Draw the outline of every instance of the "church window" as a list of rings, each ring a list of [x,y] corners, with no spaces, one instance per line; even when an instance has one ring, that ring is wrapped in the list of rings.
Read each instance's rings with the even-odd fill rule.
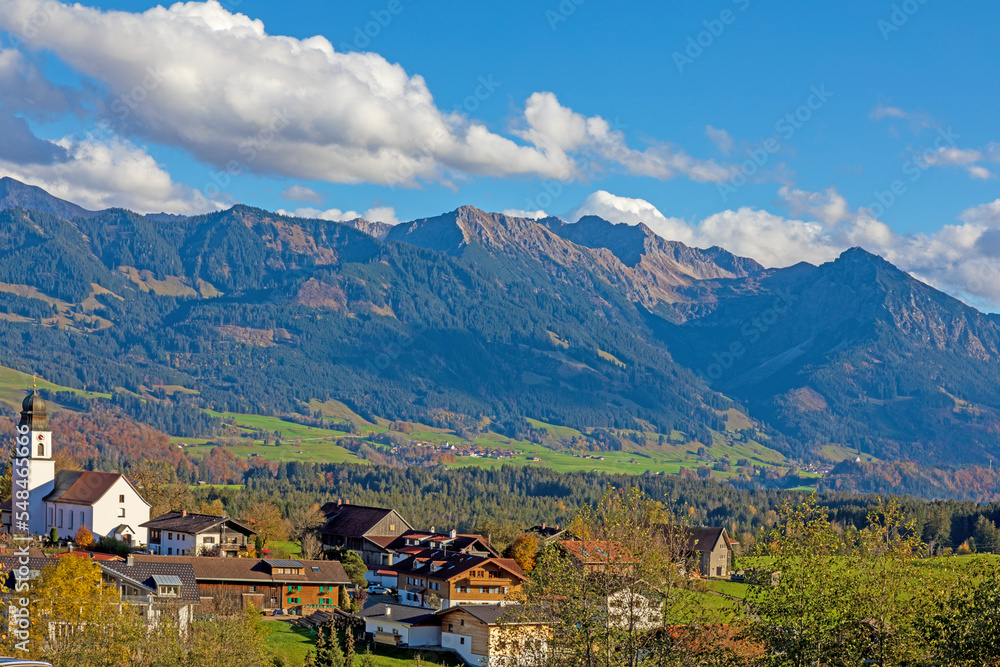
[[[124,494],[120,494],[119,497],[119,501],[120,503],[124,503],[125,501],[125,496]]]
[[[124,508],[120,508],[119,518],[123,518],[126,516],[125,512],[125,508],[123,507]]]
[[[58,526],[61,527],[63,526],[64,512],[64,510],[60,509],[59,512],[59,519]]]
[[[68,528],[72,529],[73,527],[74,513],[71,509],[68,513]]]
[[[38,454],[41,458],[45,456],[45,446],[43,442],[39,442],[38,447]]]
[[[79,511],[79,521],[81,526],[84,524],[85,516],[83,511]]]
[[[54,512],[53,508],[50,507],[48,510],[48,525],[53,525],[54,521]]]

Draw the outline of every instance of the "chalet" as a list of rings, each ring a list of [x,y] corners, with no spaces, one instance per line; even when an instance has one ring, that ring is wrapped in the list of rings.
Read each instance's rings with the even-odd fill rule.
[[[205,609],[224,605],[266,611],[282,610],[286,613],[299,615],[320,609],[332,609],[339,606],[341,590],[351,582],[338,561],[257,559],[251,558],[215,558],[207,557],[137,555],[133,557],[137,563],[160,562],[190,565],[193,569],[199,595]]]
[[[433,608],[445,608],[461,604],[503,604],[511,594],[519,592],[527,577],[513,559],[477,556],[434,549],[426,549],[389,568],[396,571],[398,596],[401,604]]]
[[[131,557],[126,560],[120,559],[116,560],[92,559],[100,569],[104,583],[114,586],[123,602],[135,607],[149,629],[155,629],[163,618],[168,618],[177,623],[181,632],[187,632],[200,600],[193,569],[190,565],[157,562],[137,563]],[[0,566],[7,588],[13,591],[18,577],[15,573],[23,564],[20,558],[9,557],[0,561]],[[27,565],[30,579],[37,578],[44,568],[57,562],[57,558],[29,557]],[[60,556],[90,558],[85,552],[70,552]]]
[[[193,556],[208,555],[235,556],[247,551],[247,547],[256,534],[253,530],[228,517],[191,513],[184,510],[164,514],[140,525],[148,530],[148,549],[150,553],[158,555],[189,555]]]
[[[486,665],[490,667],[520,667],[543,662],[547,647],[548,627],[544,622],[526,622],[517,618],[513,611],[517,607],[494,605],[461,605],[441,610],[437,615],[441,625],[441,646],[454,651],[470,665]]]
[[[391,564],[390,553],[385,549],[394,540],[413,528],[393,509],[359,506],[339,501],[335,503],[327,503],[321,509],[327,521],[320,531],[322,541],[325,549],[344,549],[356,552],[370,569],[374,569]]]
[[[436,647],[441,645],[441,625],[433,610],[403,605],[389,604],[374,604],[356,614],[365,621],[366,634],[369,640],[381,644],[414,647],[421,646]]]
[[[679,529],[669,526],[664,526],[663,531],[668,534],[672,531],[681,531],[684,536],[685,543],[684,548],[689,559],[694,565],[700,575],[706,577],[729,578],[733,563],[733,554],[734,548],[738,543],[730,538],[725,528],[697,527],[690,527]]]
[[[443,551],[487,557],[499,557],[499,553],[492,547],[487,538],[480,535],[468,534],[460,534],[453,530],[448,533],[437,533],[432,525],[430,531],[410,530],[391,541],[372,539],[375,543],[386,542],[384,549],[385,557],[381,560],[390,566],[427,549],[439,549]],[[373,566],[366,574],[366,579],[370,582],[393,588],[397,588],[396,572],[385,567]]]

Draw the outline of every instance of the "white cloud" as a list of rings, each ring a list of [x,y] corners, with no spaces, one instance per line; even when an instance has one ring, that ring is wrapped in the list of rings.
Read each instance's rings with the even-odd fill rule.
[[[395,225],[400,223],[393,207],[383,206],[376,206],[365,211],[362,217],[371,222],[381,222],[386,224]]]
[[[793,188],[789,186],[782,186],[779,190],[779,194],[787,203],[793,215],[807,214],[815,217],[829,225],[834,225],[846,219],[850,215],[846,199],[834,188],[829,188],[821,193],[809,192]]]
[[[293,184],[281,192],[281,197],[287,201],[308,202],[323,205],[323,197],[316,191],[300,184]]]
[[[728,156],[735,147],[735,142],[731,135],[724,129],[715,128],[710,125],[706,125],[706,133],[709,138],[723,154]]]
[[[353,210],[342,210],[334,208],[325,210],[305,207],[296,209],[292,211],[281,209],[277,210],[277,214],[293,217],[327,220],[337,222],[344,222],[362,218],[370,222],[381,222],[395,226],[399,221],[393,207],[377,206],[366,210],[363,214]]]
[[[655,206],[643,199],[622,197],[601,190],[591,194],[573,211],[566,218],[574,223],[586,215],[594,215],[605,219],[613,223],[626,223],[632,225],[643,223],[663,238],[690,243],[694,240],[692,231],[685,221],[675,218],[667,218]]]
[[[990,159],[998,160],[993,157],[996,153],[994,144],[991,144],[986,153],[973,149],[963,149],[952,146],[940,147],[937,151],[924,153],[921,160],[921,165],[925,167],[945,167],[952,166],[962,168],[974,178],[982,180],[987,180],[994,177],[990,170],[977,163]]]
[[[524,175],[563,180],[582,178],[593,169],[617,168],[632,174],[664,179],[685,176],[702,182],[724,179],[729,172],[713,162],[696,159],[669,145],[656,145],[643,152],[627,147],[623,134],[600,117],[585,117],[560,105],[553,93],[536,93],[527,100],[520,136],[531,145],[520,144],[457,112],[439,110],[424,79],[373,53],[339,53],[322,35],[304,39],[267,34],[263,22],[229,12],[216,1],[183,2],[138,13],[102,10],[48,0],[5,0],[0,5],[0,27],[15,31],[40,12],[47,20],[28,44],[30,48],[50,50],[71,66],[102,83],[111,93],[106,110],[129,135],[184,149],[216,168],[231,165],[244,171],[331,182],[415,185],[421,180],[446,182],[468,174],[501,177]],[[598,159],[582,166],[577,151],[592,146]],[[488,96],[500,83],[476,84]]]
[[[114,137],[108,139],[67,137],[54,143],[68,155],[64,161],[47,164],[19,164],[0,158],[0,173],[42,188],[54,195],[92,210],[99,210],[111,207],[122,207],[141,213],[166,212],[187,214],[205,212],[193,205],[192,190],[174,182],[169,174],[144,149]]]
[[[530,219],[540,219],[550,217],[548,213],[543,210],[529,211],[518,209],[503,209],[502,214],[511,217]]]
[[[886,118],[906,118],[908,114],[900,108],[896,107],[886,106],[879,104],[872,111],[870,115],[874,120],[880,120]]]
[[[290,211],[283,209],[278,209],[276,212],[281,215],[292,217],[326,220],[338,222],[349,221],[363,217],[359,212],[351,210],[344,211],[335,208],[323,210],[314,208],[303,207]]]

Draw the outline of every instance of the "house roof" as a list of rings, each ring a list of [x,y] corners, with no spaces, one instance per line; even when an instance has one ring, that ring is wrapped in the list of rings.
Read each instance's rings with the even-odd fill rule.
[[[322,533],[350,537],[365,537],[377,524],[394,511],[393,509],[370,507],[346,504],[327,503],[321,509],[327,519],[327,523],[322,529]],[[400,516],[400,521],[408,528],[412,528]]]
[[[90,471],[73,471],[65,470],[57,472],[54,483],[54,489],[43,498],[44,501],[83,505],[92,505],[103,497],[119,479],[123,479],[132,486],[122,474]],[[136,495],[146,504],[148,504],[136,491]]]
[[[389,621],[406,625],[414,625],[423,624],[429,621],[435,622],[436,611],[404,605],[375,603],[355,614],[356,616],[367,619]]]
[[[573,559],[582,564],[607,563],[615,561],[620,562],[628,562],[629,556],[621,545],[613,542],[590,540],[574,540],[570,541],[559,541],[558,543],[567,553]]]
[[[156,592],[158,584],[163,583],[167,585],[180,585],[180,598],[188,600],[200,600],[194,568],[190,564],[142,561],[135,559],[131,566],[126,562],[101,562],[97,564],[109,574],[114,574],[140,584],[149,589]]]
[[[450,533],[439,533],[415,530],[409,530],[399,536],[390,538],[366,538],[373,541],[389,539],[388,544],[381,545],[390,550],[402,553],[414,554],[425,548],[438,548],[448,551],[465,552],[478,544],[482,550],[492,554],[496,557],[500,556],[492,547],[484,536],[473,534],[458,534],[452,537]],[[420,540],[418,545],[407,545],[407,540]]]
[[[256,535],[256,532],[230,517],[172,511],[139,525],[143,527],[156,530],[165,530],[190,534],[199,534],[206,531],[211,530],[223,525],[245,535]]]
[[[287,568],[295,568],[302,569],[306,567],[304,563],[298,560],[282,559],[264,559],[265,563],[272,568],[276,567]]]
[[[496,605],[457,605],[437,612],[437,616],[444,616],[451,612],[460,611],[467,613],[483,623],[487,625],[497,625],[501,620],[506,620],[512,623],[526,623],[517,619],[517,612],[521,607],[518,605]]]
[[[156,591],[155,577],[174,577],[181,582],[180,599],[196,601],[200,600],[194,570],[190,565],[174,563],[141,562],[137,560],[131,565],[124,561],[95,561],[102,571],[117,579],[127,580],[138,587]],[[0,571],[6,573],[5,579],[9,587],[11,585],[15,569],[22,565],[17,557],[7,557],[0,560]],[[40,572],[44,567],[58,562],[58,558],[30,557],[27,566],[32,573]]]
[[[56,555],[56,558],[62,558],[70,556],[85,558],[97,561],[124,561],[125,559],[120,556],[112,554],[74,550],[61,553]]]
[[[442,580],[448,580],[461,576],[470,570],[482,567],[489,563],[495,564],[507,571],[514,577],[523,581],[528,578],[513,559],[485,557],[464,554],[436,549],[425,549],[388,569],[392,569],[399,575],[412,574]],[[428,565],[440,567],[435,571]]]
[[[134,555],[135,562],[160,562],[190,565],[194,570],[195,577],[198,581],[265,582],[313,582],[319,584],[347,585],[351,582],[339,561],[310,560],[296,561],[304,571],[303,575],[272,574],[272,567],[264,559],[208,557],[140,555]]]

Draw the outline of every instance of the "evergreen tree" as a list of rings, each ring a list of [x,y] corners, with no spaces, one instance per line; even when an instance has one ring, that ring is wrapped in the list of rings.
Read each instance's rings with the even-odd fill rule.
[[[344,667],[354,667],[356,654],[355,647],[355,640],[353,631],[349,625],[345,630],[344,643]]]

